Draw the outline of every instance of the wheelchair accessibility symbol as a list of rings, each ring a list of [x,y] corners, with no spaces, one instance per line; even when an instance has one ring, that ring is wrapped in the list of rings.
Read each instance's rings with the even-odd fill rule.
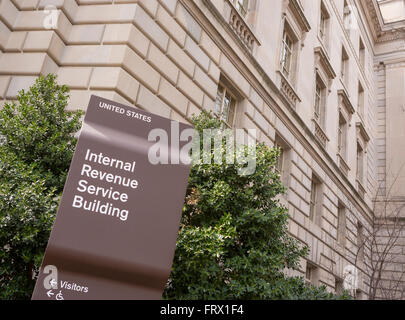
[[[58,291],[60,292],[56,295],[55,299],[58,300],[64,300],[63,296],[61,291]]]

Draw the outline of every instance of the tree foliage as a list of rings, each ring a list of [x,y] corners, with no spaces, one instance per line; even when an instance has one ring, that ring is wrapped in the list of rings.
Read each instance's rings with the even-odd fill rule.
[[[275,168],[280,151],[276,148],[271,149],[262,144],[256,144],[256,169],[253,174],[244,176],[238,175],[238,170],[245,165],[236,162],[228,165],[224,160],[221,164],[205,164],[197,160],[192,166],[177,244],[172,272],[164,294],[166,299],[328,299],[337,298],[327,292],[325,288],[308,287],[301,277],[286,277],[283,271],[287,268],[299,268],[299,259],[307,256],[308,248],[302,245],[288,233],[288,211],[279,201],[279,195],[285,192],[279,173]],[[205,112],[194,118],[194,124],[201,137],[203,129],[218,129],[222,124]],[[223,139],[222,151],[225,155],[225,139]]]
[[[20,91],[17,98],[17,103],[6,104],[0,112],[0,271],[0,299],[23,299],[30,298],[34,284],[33,271],[38,270],[48,240],[53,221],[76,143],[74,135],[80,128],[80,122],[81,112],[69,112],[65,110],[68,100],[68,88],[64,86],[59,86],[53,74],[46,77],[39,77],[33,85],[26,91]]]

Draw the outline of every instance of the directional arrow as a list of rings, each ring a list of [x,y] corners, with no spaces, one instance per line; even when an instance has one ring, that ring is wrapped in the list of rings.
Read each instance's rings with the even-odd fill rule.
[[[50,297],[54,295],[55,294],[51,291],[53,290],[49,290],[48,292],[47,290],[47,296]]]
[[[55,279],[51,279],[50,283],[52,287],[52,288],[56,288],[57,283]]]

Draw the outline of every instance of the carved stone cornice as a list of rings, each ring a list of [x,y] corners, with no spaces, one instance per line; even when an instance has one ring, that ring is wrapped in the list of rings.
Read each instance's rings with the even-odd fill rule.
[[[302,7],[298,0],[286,0],[290,6],[291,10],[293,14],[300,27],[303,32],[308,32],[312,29],[305,15]]]
[[[351,115],[355,113],[355,109],[352,104],[346,91],[347,90],[340,89],[339,91],[338,89],[339,104],[343,105],[345,108],[348,115]]]
[[[356,123],[356,127],[358,135],[360,135],[362,138],[365,143],[366,141],[366,143],[370,141],[370,137],[365,127],[364,128],[364,124],[361,121]]]
[[[314,49],[317,64],[321,66],[330,80],[333,80],[336,76],[336,74],[330,61],[328,56],[322,46],[319,46]]]
[[[371,30],[373,34],[374,40],[376,43],[383,42],[391,41],[401,39],[405,39],[405,21],[401,21],[385,24],[379,8],[378,3],[374,0],[360,0],[359,2],[366,16]]]

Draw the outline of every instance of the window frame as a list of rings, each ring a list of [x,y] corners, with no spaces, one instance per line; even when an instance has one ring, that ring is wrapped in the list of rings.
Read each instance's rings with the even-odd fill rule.
[[[327,90],[328,90],[327,86],[322,78],[319,74],[320,73],[316,72],[315,82],[314,105],[313,104],[314,110],[314,118],[317,122],[319,126],[323,129],[325,128],[326,118],[326,108]],[[320,89],[319,94],[318,92],[318,88]]]
[[[350,32],[350,23],[351,13],[350,6],[347,1],[348,0],[345,0],[343,6],[343,17],[344,27],[347,32]]]
[[[233,94],[231,89],[222,82],[218,84],[214,108],[214,113],[221,121],[226,127],[230,128],[234,128],[236,113],[236,109],[238,101],[235,95]],[[224,120],[224,115],[223,111],[224,109],[225,99],[228,95],[230,102],[228,108],[226,117]],[[222,92],[221,103],[219,110],[219,112],[217,111],[218,101],[219,92]],[[232,118],[230,120],[230,114]],[[219,89],[222,88],[222,90]]]
[[[318,36],[321,42],[326,49],[328,49],[329,41],[329,32],[330,18],[330,14],[326,7],[324,1],[321,1],[319,16],[318,27]]]
[[[347,225],[347,213],[346,215],[347,210],[345,206],[340,202],[339,201],[338,207],[337,234],[337,242],[344,247],[345,247],[346,243]]]
[[[341,60],[341,66],[340,73],[340,77],[343,83],[347,88],[348,85],[348,73],[350,68],[349,67],[349,56],[346,49],[344,45],[342,45]]]
[[[348,121],[341,111],[339,111],[338,128],[338,153],[341,157],[342,159],[346,161],[347,159],[347,147],[348,124],[349,126]]]
[[[322,182],[318,176],[313,173],[312,176],[311,182],[310,207],[309,217],[310,221],[314,223],[319,226],[321,226],[321,220],[322,214],[321,215],[322,206],[321,208],[322,201],[322,197],[323,191],[322,186]]]
[[[364,227],[362,223],[358,221],[357,224],[356,228],[357,234],[357,245],[358,249],[357,258],[361,259],[360,260],[360,262],[363,262],[365,257],[365,244],[364,231]]]
[[[279,158],[278,159],[276,167],[276,170],[280,173],[281,179],[284,185],[288,186],[289,185],[289,181],[291,166],[291,152],[292,148],[291,147],[285,140],[285,139],[280,136],[278,132],[276,132],[274,143],[274,147],[278,147],[281,149],[281,153]]]
[[[319,34],[320,38],[324,41],[326,37],[327,23],[327,18],[325,14],[325,11],[321,9],[320,16],[320,23]]]
[[[280,60],[280,64],[281,70],[284,76],[288,79],[290,79],[292,75],[293,62],[294,54],[294,41],[290,31],[289,32],[288,28],[284,27],[282,41]],[[289,40],[291,44],[289,45],[286,40]],[[288,67],[285,66],[288,65]]]
[[[356,157],[356,177],[358,181],[362,184],[364,184],[364,175],[365,177],[364,170],[364,156],[365,150],[363,145],[358,141],[357,140]]]
[[[338,295],[342,295],[344,292],[344,280],[340,278],[336,277],[335,278],[335,294]]]
[[[280,154],[277,160],[276,169],[280,174],[281,175],[282,175],[284,167],[285,155],[285,151],[283,146],[276,140],[274,146],[276,148],[280,149]]]
[[[365,69],[365,65],[366,49],[364,42],[361,36],[359,38],[359,58],[361,67],[363,70]]]
[[[310,203],[310,212],[309,219],[313,222],[314,222],[317,202],[316,200],[318,195],[317,196],[318,191],[317,184],[313,179],[311,182],[311,186]]]
[[[306,265],[305,276],[305,283],[308,285],[317,285],[318,283],[318,267],[312,263],[308,261],[307,261]]]
[[[364,120],[365,110],[365,91],[363,86],[361,82],[359,80],[358,85],[358,94],[357,109],[358,113],[362,120]]]

